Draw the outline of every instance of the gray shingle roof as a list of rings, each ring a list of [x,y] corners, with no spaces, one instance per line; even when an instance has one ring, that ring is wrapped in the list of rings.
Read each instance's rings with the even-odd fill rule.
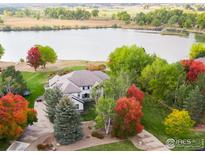
[[[108,75],[100,71],[94,71],[84,70],[80,70],[78,71],[74,71],[70,73],[66,74],[62,76],[56,76],[49,80],[49,85],[57,86],[62,89],[63,92],[66,93],[70,94],[71,93],[77,93],[81,92],[81,91],[80,87],[85,86],[93,86],[97,82],[101,83],[100,82],[109,78]]]

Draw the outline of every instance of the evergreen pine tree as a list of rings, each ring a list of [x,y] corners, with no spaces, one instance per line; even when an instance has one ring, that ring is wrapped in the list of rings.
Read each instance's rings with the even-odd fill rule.
[[[63,94],[61,90],[59,88],[55,87],[56,88],[46,90],[44,95],[46,108],[47,117],[49,118],[50,122],[54,123],[52,122],[54,122],[55,114],[55,108],[57,104],[58,104],[60,100],[63,96]]]
[[[64,96],[56,107],[55,117],[54,124],[54,134],[57,140],[60,144],[65,145],[70,144],[76,141],[81,139],[83,135],[82,134],[80,119],[80,116],[70,99]]]
[[[201,122],[203,116],[205,105],[205,99],[204,94],[203,96],[198,86],[196,86],[189,94],[188,98],[187,98],[185,106],[186,110],[188,110],[193,120],[197,122]]]

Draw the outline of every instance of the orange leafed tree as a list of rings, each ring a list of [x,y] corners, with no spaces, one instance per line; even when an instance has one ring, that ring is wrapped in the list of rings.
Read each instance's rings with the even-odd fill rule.
[[[144,97],[144,93],[138,88],[137,88],[135,84],[133,84],[128,88],[127,95],[128,93],[128,97],[133,97],[142,104]]]
[[[201,73],[205,73],[205,66],[202,62],[198,61],[190,60],[182,60],[181,63],[185,70],[187,74],[186,75],[187,80],[193,82],[191,81],[195,81],[198,77],[199,74]]]
[[[15,95],[11,93],[9,93],[1,98],[0,99],[0,139],[2,138],[7,139],[9,140],[18,138],[22,133],[25,127],[32,124],[37,121],[37,113],[34,109],[28,108],[29,102],[19,95]]]
[[[144,93],[133,84],[128,90],[128,98],[126,97],[122,97],[117,100],[116,105],[114,109],[116,114],[114,121],[113,130],[113,135],[120,138],[125,138],[129,136],[132,136],[142,131],[144,127],[143,126],[141,123],[141,118],[143,115],[142,108],[142,104],[144,97]]]

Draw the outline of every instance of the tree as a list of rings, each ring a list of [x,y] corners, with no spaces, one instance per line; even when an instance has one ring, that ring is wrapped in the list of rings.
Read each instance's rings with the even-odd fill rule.
[[[27,62],[32,68],[33,66],[35,70],[36,72],[36,70],[41,64],[41,54],[38,48],[37,47],[33,47],[28,51],[27,56]]]
[[[192,121],[189,115],[188,111],[182,110],[181,111],[176,109],[174,109],[167,117],[167,119],[166,117],[164,122],[165,128],[165,130],[167,134],[173,137],[184,137],[189,133],[191,128],[193,127],[194,123],[194,121]]]
[[[205,47],[203,43],[195,43],[197,44],[193,44],[190,50],[190,53],[189,54],[191,59],[195,59],[201,57],[205,57]]]
[[[111,74],[110,79],[106,80],[102,83],[103,85],[102,84],[103,90],[103,95],[107,98],[114,98],[112,99],[116,100],[121,97],[126,95],[127,94],[127,90],[131,84],[131,82],[128,75],[125,73],[121,72],[118,76],[112,75]]]
[[[1,58],[2,57],[4,53],[4,49],[0,43],[0,60]]]
[[[152,94],[157,98],[161,100],[165,100],[165,98],[173,92],[177,88],[179,81],[179,79],[184,80],[185,80],[185,73],[182,66],[181,65],[177,63],[175,64],[169,64],[164,60],[157,58],[152,64],[148,65],[143,69],[141,74],[140,81],[142,85],[143,89],[145,89]],[[184,79],[179,77],[184,76]]]
[[[57,140],[60,144],[65,145],[70,144],[81,139],[82,137],[82,133],[80,120],[80,116],[70,99],[66,97],[65,97],[61,99],[61,101],[57,104],[56,108],[54,124],[54,134]]]
[[[92,15],[93,17],[97,17],[99,13],[99,10],[98,9],[94,9],[93,11],[92,9]]]
[[[132,84],[127,91],[128,97],[133,97],[142,104],[144,97],[144,93],[138,88],[137,88],[135,84]]]
[[[1,78],[1,82],[2,80],[0,87],[0,92],[4,95],[10,92],[14,94],[17,94],[24,95],[24,93],[27,89],[28,90],[26,83],[24,80],[22,75],[20,71],[16,71],[14,66],[10,66],[8,67],[2,71]]]
[[[142,116],[143,116],[141,103],[138,101],[133,97],[129,98],[125,97],[122,97],[117,100],[117,102],[115,108],[114,108],[116,115],[114,119],[113,126],[113,130],[112,134],[117,137],[122,138],[127,138],[127,137],[136,135],[136,134],[141,132],[143,130],[143,126],[140,122]]]
[[[97,112],[96,122],[98,127],[103,128],[104,126],[105,133],[108,134],[109,134],[110,127],[111,125],[111,121],[113,117],[114,113],[114,109],[115,103],[114,99],[110,98],[106,98],[100,97],[96,105],[96,114]]]
[[[51,47],[47,46],[36,45],[36,46],[40,52],[40,57],[41,65],[43,65],[45,69],[45,67],[48,62],[52,63],[55,63],[57,59],[57,57],[56,52]]]
[[[198,61],[190,60],[183,60],[182,59],[181,64],[184,68],[184,69],[186,72],[186,80],[192,82],[197,80],[199,74],[204,73],[205,73],[205,66],[202,62]]]
[[[53,123],[55,118],[55,108],[56,106],[59,102],[63,96],[63,94],[61,90],[59,88],[55,87],[52,89],[47,89],[45,92],[44,96],[46,108],[47,117],[48,117],[51,123]]]
[[[11,93],[9,93],[1,98],[0,99],[0,139],[4,139],[11,140],[17,139],[23,132],[24,128],[25,128],[29,125],[32,125],[34,121],[35,123],[37,120],[37,114],[35,110],[30,108],[28,108],[29,102],[26,101],[23,97],[19,95],[15,95]]]
[[[117,13],[117,16],[118,20],[122,20],[126,23],[129,23],[131,18],[131,17],[126,11],[122,11],[122,12]]]
[[[195,88],[191,90],[186,100],[185,107],[186,110],[189,111],[191,118],[198,123],[203,121],[202,120],[202,119],[204,115],[205,109],[205,97],[201,92],[199,87],[197,85]]]
[[[197,25],[200,26],[198,27],[202,29],[205,28],[205,13],[200,13],[202,14],[198,14],[197,19],[196,18],[197,21]]]
[[[136,83],[137,77],[139,77],[141,73],[141,72],[147,65],[152,63],[156,57],[157,56],[147,54],[144,48],[138,47],[135,45],[133,45],[129,47],[127,46],[123,46],[119,48],[116,48],[109,56],[109,60],[108,65],[110,69],[113,74],[117,75],[121,72],[123,72],[127,73],[132,83]]]

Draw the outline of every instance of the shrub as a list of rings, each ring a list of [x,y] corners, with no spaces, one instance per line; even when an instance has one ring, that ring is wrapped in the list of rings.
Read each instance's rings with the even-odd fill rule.
[[[104,138],[104,135],[102,133],[95,131],[94,130],[91,134],[92,136],[97,138],[102,139]]]
[[[141,132],[143,129],[143,125],[141,125],[140,121],[142,116],[143,116],[141,103],[138,101],[133,97],[129,98],[124,97],[117,99],[117,103],[115,107],[116,117],[115,115],[114,121],[112,135],[113,135],[120,138],[127,138],[127,137],[136,135],[136,134]]]
[[[174,137],[183,137],[189,133],[191,128],[193,127],[194,123],[194,121],[192,121],[189,115],[188,111],[183,110],[179,111],[181,110],[174,109],[171,114],[168,115],[164,122],[165,128],[166,133],[171,136]]]
[[[45,144],[38,144],[37,147],[38,150],[41,151],[45,151],[49,150],[50,146],[51,145]]]
[[[80,119],[80,115],[79,114],[76,110],[76,108],[70,100],[69,98],[65,97],[61,99],[61,100],[57,105],[56,107],[54,125],[54,134],[57,140],[60,144],[65,145],[70,144],[81,139],[83,135],[82,134]]]
[[[97,70],[101,71],[105,71],[106,67],[107,66],[103,64],[97,65],[90,64],[86,66],[86,69],[92,71],[97,71]]]

